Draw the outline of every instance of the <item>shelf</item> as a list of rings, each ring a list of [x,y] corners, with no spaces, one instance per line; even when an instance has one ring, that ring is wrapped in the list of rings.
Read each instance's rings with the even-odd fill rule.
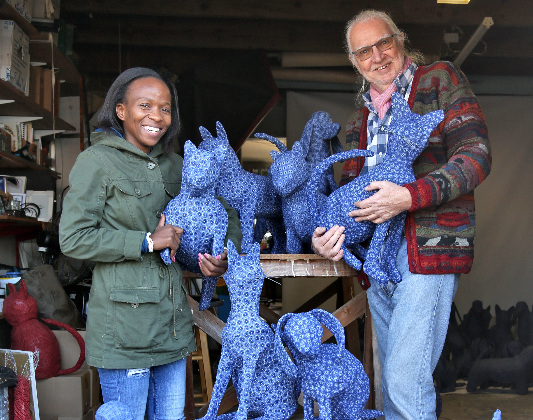
[[[10,153],[0,151],[0,168],[29,169],[43,171],[50,171],[53,178],[60,179],[61,177],[60,173],[52,170],[44,166],[36,164],[20,157],[14,155]]]
[[[4,2],[3,6],[0,7],[0,18],[12,20],[23,30],[30,40],[30,58],[32,62],[45,62],[48,66],[52,67],[52,50],[53,56],[54,66],[57,70],[56,76],[57,80],[64,80],[70,83],[79,83],[80,75],[76,68],[70,59],[61,53],[55,44],[52,48],[48,40],[49,36],[48,33],[41,33],[9,4]]]
[[[51,224],[50,223],[39,221],[36,219],[24,217],[0,216],[0,237],[10,236],[14,235],[20,237],[21,235],[28,236],[34,236],[40,231],[44,229]]]
[[[5,116],[18,116],[41,117],[43,119],[35,120],[32,124],[34,129],[39,130],[51,130],[53,127],[53,114],[36,103],[13,86],[7,82],[0,80],[0,100],[10,100],[15,101],[6,103],[0,105],[0,115]],[[76,131],[74,127],[58,117],[55,117],[55,130],[61,130]]]

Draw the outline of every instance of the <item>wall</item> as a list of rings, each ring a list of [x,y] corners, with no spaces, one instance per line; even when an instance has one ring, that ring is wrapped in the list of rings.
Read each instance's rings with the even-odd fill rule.
[[[485,307],[490,304],[493,316],[495,303],[506,309],[522,300],[533,306],[533,288],[531,284],[533,275],[533,176],[531,160],[533,153],[533,142],[531,136],[533,129],[533,119],[529,115],[533,106],[533,96],[495,96],[486,95],[478,97],[488,125],[493,157],[492,173],[476,190],[477,229],[474,266],[470,273],[462,276],[455,300],[461,316],[467,312],[473,300],[482,300]],[[299,138],[307,120],[317,109],[330,112],[334,122],[341,122],[342,128],[339,137],[345,145],[344,129],[349,116],[353,111],[355,94],[318,92],[304,93],[288,92],[287,97],[287,136],[289,147]],[[312,280],[298,285],[296,278],[283,283],[284,309],[297,307],[304,297],[323,289],[327,283]],[[337,181],[341,173],[338,165],[335,169]]]

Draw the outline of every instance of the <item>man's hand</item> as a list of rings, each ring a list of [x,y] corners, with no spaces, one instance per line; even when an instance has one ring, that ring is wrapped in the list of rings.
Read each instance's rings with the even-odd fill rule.
[[[344,232],[345,228],[342,226],[334,226],[328,230],[324,227],[317,227],[313,233],[311,244],[313,251],[317,254],[334,261],[339,261],[343,256],[343,251],[341,248],[345,238]]]
[[[219,277],[223,276],[226,272],[228,267],[227,251],[222,252],[224,253],[214,257],[206,253],[204,254],[198,254],[199,259],[199,263],[200,269],[203,274],[208,277]]]
[[[183,229],[179,227],[169,224],[165,225],[165,216],[162,214],[159,222],[155,230],[151,235],[151,239],[153,240],[154,244],[153,251],[163,249],[170,248],[170,258],[175,262],[175,256],[176,252],[179,247],[182,233],[183,233]]]
[[[388,181],[373,181],[364,190],[369,191],[379,190],[374,195],[360,202],[355,202],[355,206],[359,209],[351,211],[348,215],[355,218],[355,222],[370,221],[379,224],[385,222],[403,211],[409,210],[412,205],[412,200],[411,195],[408,189]]]

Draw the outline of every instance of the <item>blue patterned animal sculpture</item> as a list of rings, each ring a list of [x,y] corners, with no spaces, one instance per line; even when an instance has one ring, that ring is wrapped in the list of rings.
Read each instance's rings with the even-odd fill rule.
[[[274,191],[270,177],[253,174],[243,169],[238,158],[230,144],[221,122],[216,122],[217,137],[213,137],[207,129],[200,127],[200,132],[203,140],[198,147],[204,150],[214,150],[223,144],[226,148],[223,164],[217,181],[215,190],[216,194],[223,197],[229,205],[237,211],[240,218],[243,237],[241,245],[241,250],[246,253],[253,241],[254,217],[281,217],[281,201]]]
[[[368,221],[356,222],[347,214],[354,209],[353,203],[370,197],[374,192],[367,192],[364,188],[373,181],[389,181],[399,185],[410,183],[416,180],[412,167],[413,162],[426,147],[429,135],[445,116],[441,109],[422,116],[412,112],[402,95],[393,92],[392,99],[392,114],[386,155],[382,163],[368,173],[358,177],[329,195],[325,205],[321,205],[321,196],[318,192],[318,186],[323,172],[334,162],[360,156],[373,156],[372,152],[365,150],[352,150],[334,155],[326,159],[318,166],[310,177],[307,189],[310,210],[314,217],[317,226],[330,228],[336,225],[345,227],[345,240],[342,247],[345,261],[354,268],[360,270],[362,266],[362,262],[346,248],[354,245],[357,252],[365,258],[364,271],[378,282],[385,283],[390,279],[397,283],[402,280],[395,263],[406,215],[404,211],[393,218],[378,225]],[[367,252],[359,244],[370,237],[373,237]],[[383,244],[385,244],[381,265],[379,259]]]
[[[198,261],[198,254],[209,253],[216,256],[222,253],[224,249],[224,242],[228,224],[228,215],[220,201],[215,198],[215,184],[224,160],[225,148],[223,144],[211,152],[198,149],[188,140],[185,144],[185,149],[182,176],[182,185],[180,193],[168,203],[163,213],[165,217],[165,223],[181,227],[183,231],[179,247],[175,256],[180,265],[187,270],[196,273],[201,273]],[[208,309],[218,279],[214,277],[206,277],[202,274],[202,290],[199,305],[200,310]],[[161,251],[161,256],[166,265],[172,264],[169,247]]]
[[[301,382],[304,404],[304,420],[314,419],[313,406],[315,400],[319,406],[320,419],[373,419],[383,415],[381,411],[371,410],[364,410],[370,391],[369,380],[360,361],[345,348],[345,341],[344,330],[340,322],[330,313],[320,309],[316,309],[309,312],[295,314],[291,313],[283,315],[278,322],[276,332],[276,350],[286,371]],[[323,329],[321,323],[333,333],[338,344],[321,344]],[[294,364],[284,349],[283,342],[287,345],[294,361]]]
[[[284,372],[274,349],[274,332],[259,316],[259,300],[265,276],[259,264],[260,251],[258,243],[254,243],[246,256],[239,256],[232,242],[228,239],[228,272],[223,276],[230,294],[231,308],[227,322],[222,331],[222,352],[217,371],[216,379],[208,411],[202,420],[221,419],[243,420],[250,418],[265,420],[277,420],[288,419],[297,408],[297,400],[300,389],[296,380],[290,377]],[[236,389],[239,402],[238,412],[216,417],[219,406],[231,376]]]

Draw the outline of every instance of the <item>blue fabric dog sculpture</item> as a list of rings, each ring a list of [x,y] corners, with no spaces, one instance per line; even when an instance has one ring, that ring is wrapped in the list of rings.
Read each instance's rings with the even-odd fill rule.
[[[181,192],[175,198],[168,203],[163,213],[165,217],[165,223],[181,227],[183,231],[179,247],[175,255],[176,259],[186,270],[196,273],[201,273],[198,263],[198,253],[209,253],[215,256],[221,254],[224,249],[224,242],[228,224],[228,215],[220,201],[215,198],[215,184],[224,160],[225,148],[222,144],[212,152],[197,149],[192,142],[186,141],[185,146]],[[218,278],[206,277],[202,274],[202,290],[199,305],[200,310],[208,309]],[[161,251],[161,256],[165,264],[169,265],[173,262],[170,258],[170,250],[167,248]]]
[[[237,211],[240,218],[243,237],[241,245],[241,250],[246,253],[253,241],[254,217],[282,217],[281,200],[275,193],[269,176],[256,175],[243,169],[238,158],[230,144],[221,122],[216,122],[217,138],[213,137],[207,129],[200,127],[200,131],[203,141],[199,144],[200,149],[213,151],[222,145],[226,148],[224,160],[215,189],[216,194],[223,197],[229,205]]]
[[[232,242],[228,239],[228,272],[223,276],[229,291],[231,303],[231,310],[226,324],[222,331],[222,352],[217,371],[216,379],[208,411],[202,419],[245,420],[250,417],[259,420],[287,420],[297,408],[297,400],[300,389],[296,380],[288,376],[284,371],[274,349],[274,332],[259,316],[259,300],[265,276],[259,264],[260,248],[259,243],[254,243],[246,256],[239,256]],[[238,412],[215,417],[231,376],[236,389],[239,402]]]
[[[330,228],[336,225],[345,226],[344,259],[353,268],[360,270],[362,264],[346,247],[355,246],[356,250],[365,260],[363,268],[366,273],[381,283],[386,283],[390,279],[397,283],[402,280],[395,263],[406,215],[405,211],[385,222],[377,225],[369,221],[356,222],[347,214],[354,209],[354,202],[363,200],[375,193],[367,192],[364,188],[373,181],[389,181],[399,185],[410,183],[416,180],[412,167],[413,162],[425,148],[430,134],[443,118],[444,114],[442,110],[435,111],[422,116],[412,112],[402,95],[393,92],[392,99],[392,114],[386,155],[382,163],[366,174],[358,177],[338,189],[328,196],[325,207],[322,203],[318,187],[323,172],[335,162],[358,156],[372,156],[373,152],[356,149],[334,155],[323,161],[313,172],[308,183],[307,192],[310,210],[315,218],[316,226]],[[359,244],[372,236],[369,248],[366,252]],[[383,266],[380,266],[379,257],[384,242],[385,247],[382,259]]]
[[[345,348],[345,341],[344,330],[339,321],[330,313],[320,309],[316,309],[309,312],[296,314],[290,313],[285,315],[278,321],[276,333],[276,350],[288,374],[297,378],[301,383],[304,401],[304,420],[314,420],[313,406],[314,401],[318,402],[320,415],[319,419],[336,420],[374,419],[384,414],[380,411],[372,410],[363,410],[370,393],[369,380],[360,361]],[[321,324],[327,327],[335,337],[337,344],[321,344],[323,329]],[[294,360],[294,364],[284,349],[283,342],[287,346]]]

